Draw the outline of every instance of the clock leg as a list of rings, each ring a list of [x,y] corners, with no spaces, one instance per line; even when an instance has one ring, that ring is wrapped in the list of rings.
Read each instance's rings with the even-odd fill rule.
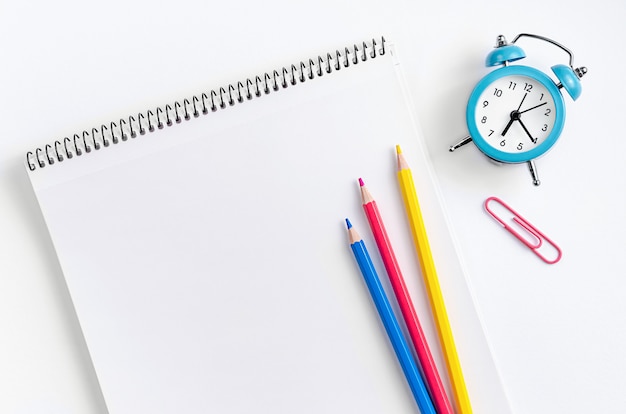
[[[457,149],[463,146],[472,141],[472,140],[471,136],[467,135],[469,136],[464,137],[461,141],[454,145],[450,146],[449,151],[452,152]]]
[[[539,186],[540,182],[537,171],[536,166],[533,160],[531,160],[527,162],[530,173],[532,177],[533,183],[535,186]]]

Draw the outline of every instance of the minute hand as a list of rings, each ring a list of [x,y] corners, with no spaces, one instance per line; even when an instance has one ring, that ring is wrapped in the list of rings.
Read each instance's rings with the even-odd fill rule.
[[[547,104],[549,102],[544,102],[540,104],[530,108],[526,109],[523,111],[519,112],[519,114],[523,114],[524,113],[532,110]]]
[[[524,130],[529,137],[531,141],[535,144],[537,143],[537,139],[532,136],[532,135],[526,127],[520,117],[520,119],[517,119]]]

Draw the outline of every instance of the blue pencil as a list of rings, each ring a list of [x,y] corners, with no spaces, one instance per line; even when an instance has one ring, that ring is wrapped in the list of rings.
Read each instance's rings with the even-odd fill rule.
[[[434,407],[420,372],[412,355],[408,344],[402,332],[397,319],[394,314],[388,299],[385,293],[365,245],[363,241],[348,219],[346,221],[351,247],[357,262],[388,335],[417,404],[422,414],[436,414]]]

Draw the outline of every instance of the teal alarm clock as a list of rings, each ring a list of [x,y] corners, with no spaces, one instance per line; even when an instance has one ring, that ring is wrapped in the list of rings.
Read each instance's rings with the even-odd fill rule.
[[[495,49],[488,54],[485,62],[488,67],[501,66],[480,79],[469,97],[466,112],[466,119],[469,135],[449,149],[453,151],[472,141],[480,151],[489,158],[499,163],[527,163],[535,186],[540,184],[534,160],[548,152],[554,145],[561,135],[565,121],[565,102],[562,91],[565,90],[572,100],[578,99],[581,93],[581,78],[587,71],[586,67],[573,68],[573,52],[550,38],[531,34],[521,33],[509,44],[503,35],[498,36]],[[522,37],[532,38],[547,42],[565,51],[569,56],[569,65],[559,64],[551,67],[555,80],[542,71],[529,66],[509,64],[526,57],[525,52],[515,43]]]

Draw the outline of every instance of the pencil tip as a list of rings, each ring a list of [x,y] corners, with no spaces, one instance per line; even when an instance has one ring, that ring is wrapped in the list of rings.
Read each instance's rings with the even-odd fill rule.
[[[362,188],[364,185],[364,183],[361,177],[360,179],[359,177],[358,182],[359,180],[359,184]]]
[[[353,228],[352,227],[352,225],[349,219],[347,218],[345,219],[348,230],[349,229]]]
[[[402,152],[399,145],[396,146],[397,152],[397,157],[398,171],[400,171],[404,169],[409,169],[409,168]]]

